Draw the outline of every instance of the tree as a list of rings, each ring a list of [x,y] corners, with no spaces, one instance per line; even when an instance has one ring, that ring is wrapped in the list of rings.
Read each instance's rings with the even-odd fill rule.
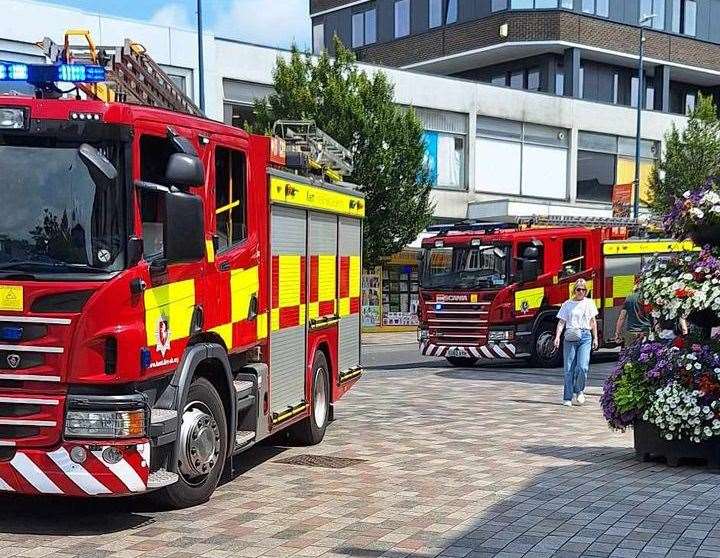
[[[393,103],[394,89],[383,72],[378,71],[369,75],[357,67],[354,55],[335,38],[336,55],[332,59],[325,53],[317,58],[293,48],[289,61],[279,57],[273,74],[275,93],[255,103],[254,111],[256,119],[253,130],[267,134],[278,119],[297,119],[314,120],[318,127],[352,151],[354,158],[354,171],[348,180],[357,184],[366,196],[366,214],[364,242],[364,258],[366,266],[373,267],[411,242],[431,221],[433,207],[430,201],[431,182],[424,161],[423,125],[412,109],[402,109]]]
[[[665,152],[652,171],[650,178],[650,190],[652,194],[651,206],[655,213],[662,215],[666,213],[677,198],[681,197],[686,190],[700,188],[707,181],[708,177],[720,174],[720,122],[712,97],[700,95],[696,107],[689,116],[687,127],[680,132],[674,124],[665,137]]]

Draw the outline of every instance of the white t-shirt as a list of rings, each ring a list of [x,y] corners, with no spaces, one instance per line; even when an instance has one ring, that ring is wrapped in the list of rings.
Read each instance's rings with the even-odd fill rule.
[[[579,301],[572,299],[565,302],[558,313],[558,318],[566,321],[566,327],[573,328],[583,329],[587,330],[591,329],[590,320],[598,315],[598,311],[593,300],[585,297],[583,300]]]

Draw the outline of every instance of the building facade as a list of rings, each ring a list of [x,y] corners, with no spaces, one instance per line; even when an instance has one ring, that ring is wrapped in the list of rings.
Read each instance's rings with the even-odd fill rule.
[[[504,87],[542,92],[616,105],[636,107],[638,102],[637,56],[639,48],[639,22],[646,16],[655,16],[646,22],[646,79],[641,101],[647,110],[684,114],[695,106],[699,92],[717,96],[720,91],[720,0],[310,0],[314,48],[318,51],[327,47],[332,51],[334,35],[355,49],[360,60],[380,64],[469,79]]]

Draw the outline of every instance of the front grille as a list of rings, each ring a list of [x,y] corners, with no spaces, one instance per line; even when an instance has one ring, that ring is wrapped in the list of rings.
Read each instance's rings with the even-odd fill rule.
[[[436,345],[460,345],[477,346],[486,344],[489,316],[491,301],[465,302],[453,302],[427,301],[426,306],[429,335]]]
[[[59,428],[62,424],[62,418],[64,407],[64,396],[24,396],[10,395],[9,393],[0,395],[0,446],[46,446],[57,442],[59,438]]]
[[[0,351],[0,370],[22,370],[39,366],[42,366],[45,362],[44,355],[40,353],[20,352],[6,351]]]
[[[40,427],[17,425],[0,425],[0,439],[7,440],[14,440],[22,438],[27,438],[37,436],[40,432]]]

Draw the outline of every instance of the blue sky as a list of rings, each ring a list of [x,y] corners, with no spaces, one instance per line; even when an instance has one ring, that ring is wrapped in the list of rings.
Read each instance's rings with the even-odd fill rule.
[[[288,47],[294,41],[302,48],[309,47],[310,41],[309,0],[203,0],[203,10],[206,26],[220,36],[273,46]],[[73,7],[92,12],[177,25],[183,27],[194,27],[196,20],[196,0],[105,0],[101,2],[94,0],[43,0],[69,7]]]

